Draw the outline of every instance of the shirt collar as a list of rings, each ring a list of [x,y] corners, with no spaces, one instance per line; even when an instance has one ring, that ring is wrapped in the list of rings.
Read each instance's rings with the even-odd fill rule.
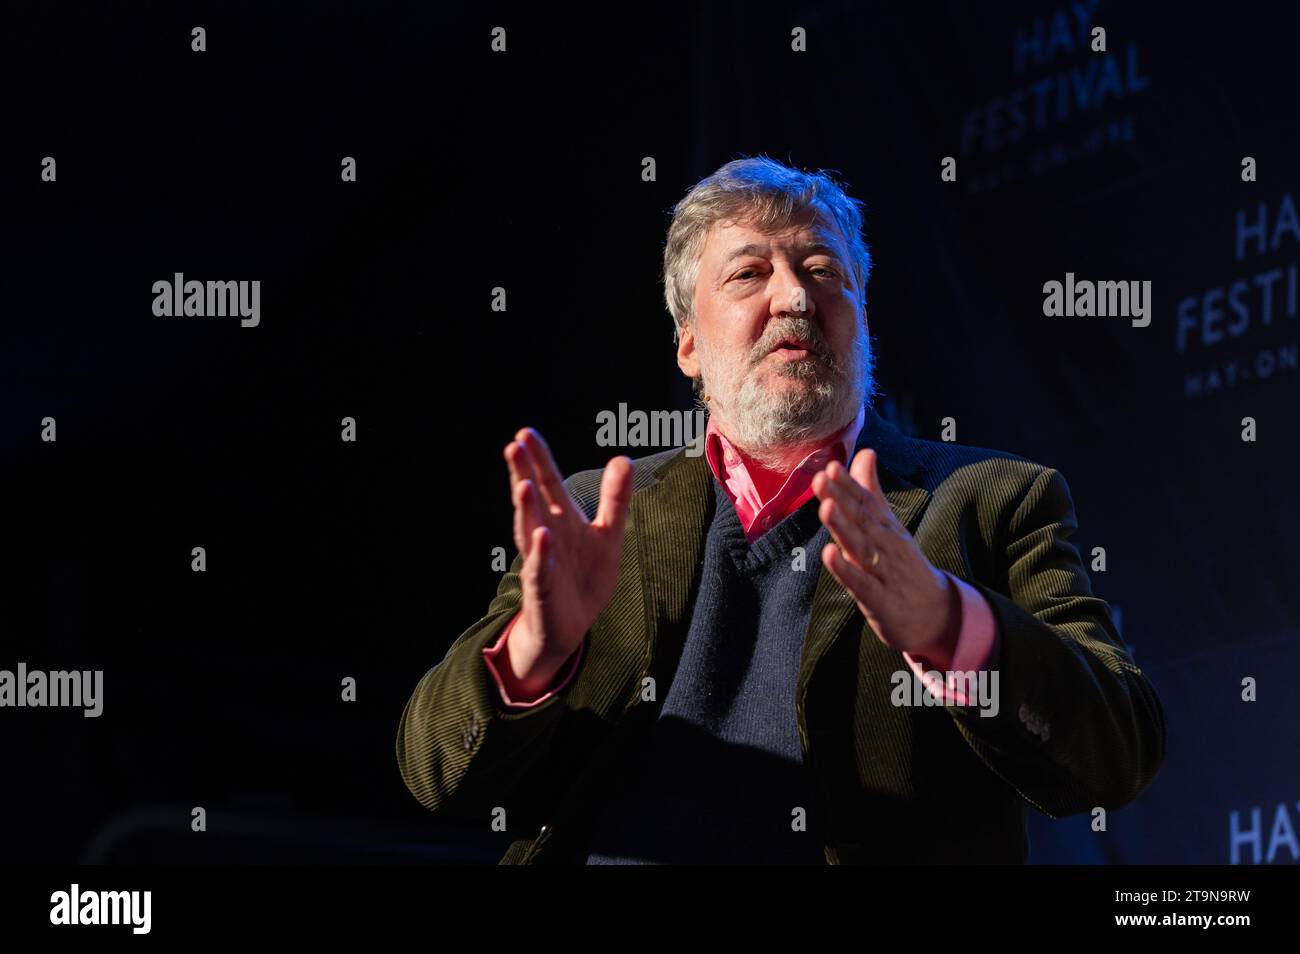
[[[804,458],[795,469],[813,467],[819,471],[834,458],[847,467],[865,422],[865,403],[858,411],[855,419]],[[737,466],[744,468],[743,460],[739,452],[717,426],[714,417],[710,414],[705,435],[705,456],[714,475],[720,483],[725,483],[728,470]]]

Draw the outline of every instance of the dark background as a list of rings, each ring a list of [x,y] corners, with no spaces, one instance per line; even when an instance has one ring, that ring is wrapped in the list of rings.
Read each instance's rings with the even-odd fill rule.
[[[4,861],[496,860],[509,836],[451,830],[419,806],[402,785],[393,752],[397,721],[411,689],[496,592],[492,548],[513,550],[503,447],[520,425],[540,429],[566,473],[601,465],[619,450],[595,444],[597,411],[690,407],[657,277],[671,208],[693,183],[729,159],[754,153],[837,173],[864,202],[874,264],[867,297],[885,414],[910,433],[937,440],[944,416],[956,418],[958,442],[1013,451],[1063,471],[1075,496],[1081,552],[1105,546],[1108,568],[1092,575],[1170,716],[1170,756],[1152,788],[1095,834],[1084,815],[1053,822],[1029,810],[1033,861],[1296,863],[1300,812],[1300,589],[1296,563],[1297,323],[1284,276],[1300,260],[1300,234],[1276,223],[1300,185],[1295,22],[1285,4],[1102,3],[1091,19],[1108,30],[1108,55],[1086,50],[1069,3],[712,3],[595,9],[417,4],[9,5],[6,11],[4,149],[0,150],[5,276],[0,342],[0,474],[4,511],[0,573],[0,669],[104,669],[104,715],[53,709],[0,709]],[[1270,324],[1255,311],[1244,334],[1178,347],[1179,302],[1281,268]],[[1146,329],[1117,318],[1044,318],[1042,285],[1070,271],[1081,279],[1152,280],[1155,317]],[[152,315],[153,281],[185,278],[262,281],[261,323]],[[986,133],[1008,95],[1055,76],[1048,113]],[[1269,240],[1237,259],[1236,216],[1255,220],[1264,205]],[[1067,16],[1073,36],[1047,53],[1056,15]],[[1124,81],[1097,96],[1105,56]],[[808,53],[790,52],[791,27],[808,29]],[[208,809],[208,832],[189,831],[191,807]],[[508,53],[490,52],[492,27],[507,28]],[[958,182],[940,181],[941,157],[958,159]],[[341,157],[357,158],[358,182],[340,181]],[[1242,156],[1257,158],[1259,181],[1241,182]],[[1259,680],[1258,702],[1240,701],[1243,677]],[[57,183],[40,181],[42,157],[57,158]],[[191,572],[191,547],[207,548],[207,572]],[[191,27],[207,29],[207,52],[191,52]],[[44,416],[57,418],[58,442],[40,441]],[[490,310],[492,287],[507,288],[508,311]],[[358,441],[340,441],[342,417],[356,418]],[[1257,419],[1258,441],[1240,440],[1242,417]],[[357,679],[357,702],[339,699],[346,676]],[[641,180],[644,156],[656,158],[657,181]],[[1024,53],[1040,22],[1041,56]]]

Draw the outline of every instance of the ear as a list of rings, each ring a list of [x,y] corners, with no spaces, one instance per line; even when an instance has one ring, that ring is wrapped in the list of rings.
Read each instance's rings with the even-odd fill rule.
[[[689,323],[681,328],[677,347],[677,362],[684,375],[691,378],[699,377],[700,372],[699,363],[695,348],[694,336]]]

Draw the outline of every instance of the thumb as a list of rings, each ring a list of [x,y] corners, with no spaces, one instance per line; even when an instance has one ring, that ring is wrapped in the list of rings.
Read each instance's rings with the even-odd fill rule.
[[[616,539],[620,539],[627,519],[632,493],[632,467],[630,459],[621,455],[609,461],[602,476],[599,505],[595,520],[596,525],[609,528]]]

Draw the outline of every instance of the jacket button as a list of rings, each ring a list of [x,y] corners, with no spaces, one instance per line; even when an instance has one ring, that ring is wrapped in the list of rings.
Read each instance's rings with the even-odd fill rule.
[[[477,737],[479,730],[479,726],[475,716],[471,713],[463,730],[462,737],[464,749],[468,752],[472,750],[473,744]]]

